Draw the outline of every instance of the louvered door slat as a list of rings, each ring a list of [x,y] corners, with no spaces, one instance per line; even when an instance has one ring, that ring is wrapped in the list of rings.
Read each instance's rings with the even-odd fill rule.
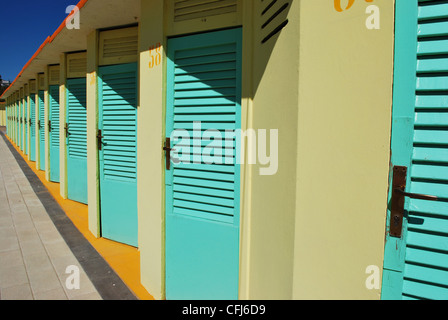
[[[212,90],[208,89],[190,90],[174,90],[174,120],[173,125],[174,129],[191,131],[195,126],[194,122],[200,121],[201,130],[213,129],[218,130],[235,130],[237,116],[235,107],[237,98],[236,91],[236,74],[237,64],[236,59],[230,60],[224,64],[212,58],[229,51],[235,58],[236,43],[208,47],[191,49],[176,52],[174,75],[174,84],[186,82],[190,83],[214,80],[230,80],[228,87]],[[195,170],[193,164],[190,170],[183,170],[174,165],[173,183],[189,186],[206,186],[210,188],[217,188],[227,190],[234,190],[234,173],[227,174],[217,173],[212,164],[205,169],[204,164],[199,164],[202,170]],[[229,222],[228,216],[233,216],[234,206],[223,206],[224,203],[228,205],[230,201],[225,201],[217,195],[211,205],[204,205],[195,201],[195,197],[190,197],[190,203],[178,199],[186,198],[184,193],[178,194],[175,190],[173,196],[174,201],[173,212],[185,214],[185,208],[189,209],[188,214],[196,212],[195,216],[202,215],[208,219]],[[193,108],[204,107],[210,110],[215,106],[219,107],[226,113],[211,113],[197,114],[197,113],[177,115],[178,111],[183,107]],[[182,60],[186,58],[206,57],[215,62],[204,65],[198,59],[194,65],[191,60],[186,64]],[[189,156],[189,161],[193,162],[194,151],[189,153],[183,153],[184,158]],[[203,154],[204,148],[198,148],[199,155]],[[209,189],[209,195],[213,197],[214,189]],[[231,149],[231,156],[235,156],[235,151]],[[221,163],[226,163],[224,156]],[[226,107],[232,108],[227,111]]]
[[[87,125],[86,102],[86,85],[85,81],[74,81],[69,87],[67,100],[69,106],[68,111],[69,134],[68,152],[70,156],[83,159],[87,159]]]
[[[60,115],[59,94],[59,86],[53,85],[49,89],[49,118],[51,122],[50,141],[50,180],[53,182],[59,182],[60,180],[59,174],[60,170],[59,152],[60,138],[60,132],[59,130],[60,126],[59,113]]]
[[[103,117],[102,120],[104,140],[104,153],[106,157],[104,162],[105,178],[114,178],[118,176],[135,182],[136,176],[136,99],[136,81],[135,72],[127,72],[129,73],[111,74],[105,74],[102,78],[103,82],[102,95],[103,99],[102,110]],[[134,137],[133,141],[126,140],[126,142],[133,144],[134,148],[123,149],[119,151],[114,145],[125,142],[118,137],[123,136]],[[121,170],[121,160],[134,163],[134,170],[124,170],[119,174]],[[109,161],[108,155],[113,156],[118,156],[115,161]],[[121,113],[117,118],[116,112]],[[121,78],[116,77],[121,76]]]
[[[448,79],[445,74],[448,69],[448,61],[446,57],[440,55],[448,52],[447,45],[448,25],[445,20],[448,16],[448,8],[446,4],[439,1],[419,1],[419,23],[417,33],[418,39],[417,62],[416,103],[413,157],[413,164],[411,168],[411,179],[410,192],[435,195],[444,198],[448,198],[448,173],[447,169],[448,161],[448,119],[447,115],[448,101]],[[416,298],[431,299],[446,299],[448,295],[448,226],[447,213],[448,207],[446,202],[440,202],[436,203],[423,200],[411,199],[409,206],[409,213],[404,274],[403,295]]]
[[[50,108],[51,112],[50,116],[51,126],[51,146],[54,147],[59,148],[60,137],[59,128],[60,128],[59,121],[60,123],[59,116],[60,111],[59,106],[59,87],[57,86],[51,86],[50,89],[50,93],[51,101],[50,99],[51,106]]]

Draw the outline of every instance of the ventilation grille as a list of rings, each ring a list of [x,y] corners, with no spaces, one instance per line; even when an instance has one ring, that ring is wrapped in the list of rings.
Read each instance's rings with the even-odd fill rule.
[[[237,0],[175,0],[174,9],[174,20],[175,22],[195,19],[200,18],[204,18],[224,14],[237,12]]]
[[[132,28],[120,29],[116,30],[104,31],[100,33],[100,65],[120,64],[138,61],[138,29],[134,27]]]
[[[448,4],[444,1],[419,1],[418,28],[417,74],[413,158],[410,192],[435,195],[446,199],[448,194],[448,119],[447,115],[448,105],[448,30],[446,23],[448,16]],[[403,298],[448,300],[448,201],[434,202],[414,199],[410,199],[403,288]]]
[[[136,55],[138,51],[138,37],[136,34],[135,36],[121,37],[119,38],[105,39],[103,45],[103,57],[106,58],[120,57],[121,56]]]
[[[44,90],[45,88],[45,73],[44,75],[43,73],[38,75],[39,86],[39,90]]]
[[[37,84],[36,80],[31,80],[29,85],[30,91],[30,93],[36,93],[37,88],[36,87],[36,82]]]
[[[49,84],[52,85],[59,85],[60,73],[60,68],[58,67],[50,67],[49,70]]]
[[[81,52],[79,53],[75,53],[67,55],[67,78],[81,78],[86,77],[87,65],[87,53],[85,52]]]
[[[282,31],[282,30],[288,23],[287,17],[290,5],[289,1],[281,0],[261,0],[261,26],[262,38],[261,43],[263,44]]]
[[[68,116],[67,114],[69,132],[68,143],[68,155],[72,158],[83,159],[87,159],[87,122],[86,99],[86,78],[82,79],[71,79],[67,81],[67,104]]]
[[[68,68],[68,73],[72,74],[73,73],[85,73],[86,71],[87,59],[85,58],[80,58],[78,59],[72,59],[69,61]]]

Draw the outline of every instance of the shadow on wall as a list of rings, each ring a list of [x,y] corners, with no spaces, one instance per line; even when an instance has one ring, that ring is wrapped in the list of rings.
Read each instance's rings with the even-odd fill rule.
[[[293,0],[277,0],[261,1],[254,1],[253,20],[254,27],[253,42],[254,53],[253,57],[256,63],[255,69],[253,71],[253,87],[250,94],[254,95],[263,76],[279,36],[283,30],[288,27],[288,15]],[[236,97],[235,96],[234,89],[227,87],[225,79],[235,79],[235,56],[233,48],[222,45],[220,60],[210,61],[202,57],[198,57],[199,61],[190,61],[186,59],[182,66],[176,68],[176,75],[183,76],[180,81],[195,81],[203,84],[203,87],[212,88],[216,93],[215,97],[210,92],[207,98],[213,98],[218,97],[226,99],[230,105],[234,105]],[[210,63],[214,63],[213,68],[213,72],[210,72]],[[211,50],[218,52],[220,48],[211,48]],[[175,57],[167,57],[170,59],[178,59]],[[243,92],[243,95],[248,95],[248,92]]]
[[[292,4],[293,0],[270,0],[268,1],[254,1],[254,5],[255,9],[253,14],[254,32],[254,51],[253,55],[255,62],[253,73],[253,87],[252,94],[255,95],[262,80],[266,69],[280,34],[288,28],[289,22],[288,17]]]

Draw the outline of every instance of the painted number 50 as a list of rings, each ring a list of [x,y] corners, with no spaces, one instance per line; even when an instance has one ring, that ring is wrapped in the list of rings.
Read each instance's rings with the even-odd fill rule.
[[[161,45],[162,44],[158,43],[154,46],[154,45],[149,48],[150,61],[149,62],[149,68],[151,69],[157,66],[161,63],[162,59],[161,49]]]

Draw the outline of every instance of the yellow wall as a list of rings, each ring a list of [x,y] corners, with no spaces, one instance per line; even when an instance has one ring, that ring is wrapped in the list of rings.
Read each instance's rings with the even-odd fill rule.
[[[49,74],[48,65],[45,69],[45,77],[44,100],[45,110],[44,108],[45,115],[44,119],[45,119],[44,123],[45,141],[45,177],[47,181],[50,181],[50,150],[49,137],[50,137],[48,125],[49,117],[49,103],[50,105],[49,96]]]
[[[253,0],[251,9],[246,3],[244,18],[245,37],[243,42],[246,46],[243,59],[246,90],[243,85],[243,104],[247,104],[246,119],[246,128],[266,129],[269,137],[270,130],[278,130],[279,137],[278,150],[278,172],[273,175],[260,175],[260,168],[266,167],[259,164],[243,166],[242,197],[243,201],[241,228],[241,238],[240,299],[292,299],[292,285],[294,250],[295,189],[296,185],[295,177],[297,154],[297,131],[299,56],[299,1],[292,1],[282,15],[277,18],[275,25],[288,18],[288,24],[280,34],[261,44],[264,34],[259,28],[267,18],[259,14],[267,4]],[[247,29],[252,30],[252,38],[248,33]]]
[[[164,78],[164,62],[153,68],[149,68],[150,57],[148,48],[159,43],[164,46],[164,36],[163,19],[164,5],[162,0],[156,1],[142,1],[140,32],[140,80],[137,141],[138,145],[137,165],[138,169],[138,197],[139,243],[141,262],[141,282],[156,299],[164,299],[164,177],[163,173],[164,163],[164,156],[162,152],[162,147],[164,139]]]
[[[0,111],[0,126],[5,126],[6,124],[6,111],[2,109]]]
[[[326,1],[300,1],[300,55],[299,78],[298,145],[296,204],[293,299],[379,299],[381,290],[366,290],[366,266],[375,265],[382,269],[389,165],[393,61],[393,25],[394,1],[380,0],[373,3],[380,8],[381,30],[368,30],[365,26],[367,3],[358,0],[350,10],[339,13]]]
[[[87,164],[88,176],[87,180],[88,188],[88,220],[89,230],[98,238],[101,233],[100,219],[99,188],[99,173],[98,164],[99,166],[97,139],[96,139],[98,127],[98,93],[97,82],[98,60],[98,31],[95,30],[90,33],[87,38],[87,92],[86,90],[87,98]]]
[[[60,194],[63,199],[67,199],[67,158],[65,126],[66,122],[66,108],[67,104],[66,85],[66,54],[62,53],[60,56],[60,73],[59,102],[59,130],[60,142],[59,146],[60,168]]]

